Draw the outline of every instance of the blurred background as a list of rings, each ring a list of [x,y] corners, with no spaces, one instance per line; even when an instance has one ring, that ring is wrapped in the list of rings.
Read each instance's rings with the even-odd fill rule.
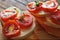
[[[11,6],[13,6],[17,7],[22,10],[26,10],[26,7],[27,3],[34,1],[43,1],[43,2],[47,0],[0,0],[0,11],[7,8]]]
[[[14,6],[22,10],[22,11],[24,11],[28,9],[26,8],[27,3],[32,2],[32,1],[41,1],[44,2],[48,0],[0,0],[0,11],[4,10],[5,9],[12,6]],[[55,39],[57,40],[57,39],[56,37],[47,33],[42,28],[40,28],[40,25],[37,25],[37,27],[34,29],[34,31],[32,35],[29,36],[28,38],[26,38],[28,40],[28,39],[32,39],[33,40],[33,39],[36,39],[36,40],[39,39],[39,40],[46,39],[46,40],[55,40]],[[0,40],[3,40],[3,38],[0,36]],[[60,0],[57,0],[60,5]],[[38,24],[38,23],[37,23]],[[1,35],[1,34],[0,34]],[[59,38],[60,39],[60,38]]]
[[[0,10],[6,9],[7,8],[11,6],[14,6],[20,8],[22,10],[26,10],[26,7],[27,3],[34,1],[40,1],[44,2],[48,0],[0,0]],[[60,4],[60,0],[57,0],[59,4]]]

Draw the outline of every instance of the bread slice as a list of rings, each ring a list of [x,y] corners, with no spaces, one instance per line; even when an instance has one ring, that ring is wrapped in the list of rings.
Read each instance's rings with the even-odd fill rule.
[[[21,35],[20,35],[16,37],[10,38],[15,40],[19,39],[22,39],[26,37],[28,37],[28,35],[30,35],[33,31],[35,27],[35,18],[33,16],[33,23],[30,28],[24,31],[21,30]],[[17,19],[18,18],[21,16],[22,12],[20,9],[15,7],[10,7],[5,10],[14,10],[14,8],[16,8],[18,11]],[[23,11],[23,12],[31,14],[29,12],[25,11]]]

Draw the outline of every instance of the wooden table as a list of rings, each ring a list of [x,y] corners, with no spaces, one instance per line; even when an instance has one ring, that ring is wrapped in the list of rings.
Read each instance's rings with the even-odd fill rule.
[[[24,39],[25,40],[56,40],[60,39],[60,38],[56,38],[55,36],[51,35],[44,31],[44,29],[39,25],[37,21],[36,22],[36,27],[31,35]],[[17,7],[23,11],[28,10],[26,9],[26,5],[29,1],[30,2],[34,0],[0,0],[0,11],[1,11],[11,6],[13,6]],[[1,28],[1,23],[0,26],[0,40],[7,40],[5,39],[4,38],[2,35]],[[19,38],[19,40],[20,40],[20,39]],[[23,39],[22,38],[22,40],[23,40]]]

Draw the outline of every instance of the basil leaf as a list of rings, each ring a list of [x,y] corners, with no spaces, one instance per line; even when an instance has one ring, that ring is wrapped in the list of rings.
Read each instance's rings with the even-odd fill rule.
[[[39,2],[35,1],[37,7],[38,5],[39,7]]]
[[[21,21],[22,23],[22,21],[25,16],[23,16],[18,20]]]

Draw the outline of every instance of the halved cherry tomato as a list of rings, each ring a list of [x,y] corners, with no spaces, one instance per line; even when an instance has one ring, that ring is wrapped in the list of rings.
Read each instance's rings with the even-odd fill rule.
[[[29,12],[34,13],[38,13],[41,9],[41,7],[42,3],[39,3],[35,1],[35,2],[28,3],[27,8]]]
[[[27,29],[32,25],[33,21],[32,15],[30,14],[22,14],[24,15],[20,16],[20,18],[18,22],[22,29]]]
[[[21,32],[20,27],[17,22],[16,20],[9,20],[5,23],[4,24],[2,28],[3,35],[8,38],[12,38],[17,36],[20,35],[20,30]]]
[[[4,22],[10,19],[14,19],[17,15],[17,12],[14,10],[4,10],[2,11],[0,16],[1,16],[2,21],[4,21]]]
[[[58,6],[58,3],[56,1],[50,0],[51,1],[46,1],[46,2],[42,4],[42,10],[46,12],[51,12],[52,13],[56,11]]]
[[[51,19],[53,23],[58,24],[60,25],[60,10],[57,11],[57,13],[56,11],[54,15],[51,15]]]

